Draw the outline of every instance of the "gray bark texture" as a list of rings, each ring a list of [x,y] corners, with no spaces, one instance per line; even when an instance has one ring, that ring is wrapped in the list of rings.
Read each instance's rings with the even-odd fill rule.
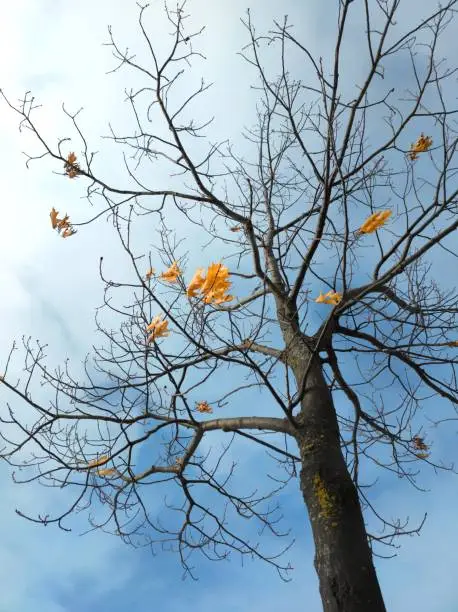
[[[287,313],[279,313],[287,350],[287,360],[294,374],[298,388],[304,388],[300,411],[296,419],[298,425],[295,436],[299,447],[302,466],[300,477],[300,486],[310,519],[315,547],[315,566],[318,576],[324,612],[386,612],[385,606],[373,562],[372,553],[367,536],[361,507],[356,487],[350,475],[341,449],[338,422],[331,392],[326,382],[318,356],[312,354],[295,321],[286,325]]]

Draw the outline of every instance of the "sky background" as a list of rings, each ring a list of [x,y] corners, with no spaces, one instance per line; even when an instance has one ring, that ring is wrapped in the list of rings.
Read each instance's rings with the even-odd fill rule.
[[[172,612],[197,609],[201,612],[304,610],[318,612],[321,608],[314,569],[311,536],[298,488],[290,486],[281,498],[283,512],[297,542],[288,555],[294,568],[291,582],[283,583],[272,569],[259,562],[246,561],[243,567],[235,556],[231,563],[196,561],[198,581],[182,580],[182,570],[175,555],[131,549],[113,536],[98,532],[80,535],[88,526],[84,516],[76,517],[70,535],[52,526],[38,527],[19,518],[14,512],[16,507],[44,512],[65,504],[66,491],[52,492],[40,486],[13,486],[8,466],[0,465],[1,490],[0,507],[0,612],[26,612],[121,611],[130,605],[140,612],[156,608]],[[88,218],[82,185],[51,173],[60,169],[47,162],[36,162],[27,169],[22,151],[38,151],[38,145],[18,129],[18,119],[4,104],[1,113],[2,222],[0,226],[0,283],[4,298],[1,305],[0,359],[5,360],[12,340],[31,335],[48,344],[49,362],[56,365],[69,355],[76,368],[94,341],[94,309],[102,302],[102,286],[98,276],[98,258],[104,254],[111,269],[123,274],[129,270],[109,225],[102,221],[85,227],[73,238],[63,241],[49,227],[49,211],[52,205],[76,221]],[[63,101],[71,111],[83,107],[82,125],[91,142],[89,149],[99,149],[99,169],[107,178],[116,177],[120,154],[99,137],[108,133],[108,121],[121,128],[130,125],[124,102],[127,73],[105,74],[116,65],[105,42],[109,23],[122,46],[140,50],[135,1],[102,0],[59,4],[51,0],[30,0],[22,3],[9,3],[2,15],[0,86],[13,102],[30,89],[42,107],[37,113],[40,128],[50,140],[70,134],[70,127],[61,110]],[[458,505],[458,482],[452,474],[424,472],[420,484],[429,491],[421,494],[402,481],[378,489],[377,505],[390,516],[410,516],[414,524],[428,511],[428,518],[420,537],[403,538],[395,559],[375,561],[389,612],[414,609],[418,612],[454,612],[458,606],[458,586],[454,576],[458,562],[456,509]],[[240,19],[249,5],[259,30],[269,27],[272,19],[287,13],[302,37],[318,53],[325,55],[333,31],[324,3],[287,0],[281,3],[259,0],[206,3],[202,0],[189,0],[188,9],[194,23],[208,26],[201,42],[207,61],[199,66],[208,81],[216,83],[206,99],[215,121],[211,137],[236,139],[244,126],[253,123],[255,93],[248,87],[255,75],[236,54],[248,40]],[[447,431],[435,429],[434,450],[450,461],[456,440],[454,423]],[[148,16],[157,44],[163,43],[160,21],[163,3],[152,1]],[[360,23],[354,22],[355,41],[347,49],[354,76],[360,68],[357,33]],[[456,42],[448,35],[443,52],[456,57]],[[244,458],[247,470],[259,461],[254,450]],[[419,14],[432,5],[428,0],[415,3]],[[435,410],[435,401],[429,400],[425,409]],[[402,73],[394,74],[401,86]]]

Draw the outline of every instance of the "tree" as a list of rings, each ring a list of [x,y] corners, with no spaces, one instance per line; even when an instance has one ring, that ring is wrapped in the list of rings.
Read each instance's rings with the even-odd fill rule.
[[[379,516],[363,474],[371,462],[415,484],[419,463],[451,470],[431,456],[420,411],[425,392],[440,395],[454,408],[458,402],[455,331],[458,299],[454,288],[441,288],[430,276],[427,258],[436,248],[453,255],[450,235],[458,228],[455,152],[458,143],[453,92],[455,70],[437,56],[440,39],[455,15],[457,0],[450,1],[400,33],[396,20],[401,0],[340,1],[331,63],[313,56],[285,19],[264,36],[257,33],[248,12],[245,22],[249,43],[241,54],[257,71],[257,124],[246,132],[249,151],[243,158],[228,144],[202,144],[211,121],[199,124],[192,118],[196,103],[209,87],[202,81],[184,100],[176,94],[180,77],[200,55],[195,46],[201,31],[187,32],[184,4],[165,13],[173,29],[169,51],[159,56],[144,24],[145,7],[140,9],[139,26],[151,58],[146,66],[121,49],[110,30],[112,51],[120,66],[139,72],[145,83],[127,94],[137,126],[133,135],[110,134],[111,140],[134,155],[125,159],[126,175],[120,185],[112,185],[98,174],[77,114],[66,111],[82,149],[70,151],[67,137],[51,145],[34,123],[35,100],[28,93],[18,106],[5,99],[43,148],[27,162],[47,156],[63,165],[66,179],[87,182],[86,198],[99,209],[94,218],[76,224],[53,208],[50,225],[63,237],[78,240],[75,228],[107,215],[131,264],[133,280],[108,279],[101,258],[100,275],[105,286],[104,305],[96,314],[97,329],[104,341],[85,362],[86,381],[75,380],[67,365],[52,372],[45,366],[45,347],[25,339],[26,379],[16,382],[7,377],[13,350],[4,368],[3,389],[23,400],[35,416],[31,425],[21,409],[10,406],[2,416],[3,459],[28,471],[22,482],[37,481],[74,490],[74,500],[64,513],[26,519],[65,528],[73,512],[91,506],[108,510],[104,519],[89,518],[95,528],[110,529],[131,544],[160,542],[177,550],[185,571],[192,574],[191,555],[197,550],[211,559],[223,559],[232,551],[261,558],[284,574],[289,568],[280,553],[264,552],[246,531],[243,519],[250,518],[276,537],[287,535],[278,525],[282,512],[271,500],[288,481],[297,477],[312,527],[323,608],[327,612],[385,610],[372,558],[373,544],[392,544],[397,536],[420,530]],[[236,464],[225,457],[240,440],[264,447],[283,477],[274,476],[274,490],[245,492],[237,481]],[[347,69],[344,42],[353,17],[363,18],[366,25],[367,74],[353,89],[341,80]],[[218,260],[202,261],[202,268],[189,270],[184,242],[173,220],[176,214],[200,237],[218,245]],[[161,248],[147,252],[136,244],[135,227],[141,222],[159,230]],[[145,500],[147,484],[165,489],[167,515],[154,518]],[[141,170],[150,165],[169,168],[171,188],[149,184]],[[37,378],[55,391],[47,406],[34,401],[30,383]],[[392,66],[411,67],[406,92],[395,91],[391,79]],[[278,72],[273,74],[263,64],[262,51],[279,50]],[[368,534],[363,516],[372,513],[381,521],[381,532]],[[117,313],[119,329],[108,329],[102,321],[104,311]],[[403,394],[396,404],[385,405],[391,385]],[[221,453],[211,439],[218,431],[227,441]],[[139,470],[138,450],[148,449],[146,466]],[[247,404],[254,388],[260,403]],[[288,65],[292,53],[300,57],[300,64]]]

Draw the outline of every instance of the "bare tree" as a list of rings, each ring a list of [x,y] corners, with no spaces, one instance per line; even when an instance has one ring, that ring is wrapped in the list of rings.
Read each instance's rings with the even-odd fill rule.
[[[169,52],[160,58],[144,24],[145,7],[140,9],[139,24],[150,58],[144,66],[119,46],[110,29],[110,45],[119,66],[140,73],[145,85],[126,94],[137,126],[133,134],[123,135],[110,128],[109,138],[124,149],[125,175],[118,186],[98,175],[78,115],[65,111],[82,146],[78,154],[68,151],[67,138],[51,145],[34,124],[35,99],[28,93],[18,106],[4,99],[21,117],[21,127],[33,131],[43,149],[26,162],[47,156],[64,165],[65,177],[87,183],[86,197],[98,210],[93,218],[74,224],[52,210],[52,226],[73,241],[75,228],[108,216],[133,269],[131,282],[107,277],[102,259],[99,273],[105,286],[104,301],[95,318],[102,341],[85,361],[86,381],[76,380],[67,365],[52,372],[45,365],[45,346],[25,338],[26,378],[16,382],[7,375],[13,350],[5,363],[2,389],[27,404],[34,417],[30,423],[10,402],[2,415],[3,459],[26,470],[21,482],[37,481],[74,491],[73,503],[59,516],[25,516],[30,520],[66,528],[73,512],[92,506],[92,527],[110,530],[133,545],[159,543],[178,552],[185,571],[193,574],[192,556],[197,550],[210,559],[223,559],[233,551],[264,559],[284,576],[290,567],[284,560],[289,537],[280,551],[264,550],[245,526],[247,517],[272,534],[287,537],[273,494],[297,477],[311,523],[323,607],[326,612],[386,610],[373,565],[373,545],[393,545],[399,535],[420,530],[379,515],[363,472],[371,463],[415,484],[420,464],[451,470],[432,455],[423,430],[427,421],[418,411],[428,394],[445,398],[455,414],[458,397],[456,363],[457,290],[440,287],[431,276],[427,257],[438,249],[454,258],[449,237],[458,227],[457,142],[455,85],[456,70],[438,56],[439,40],[456,13],[457,0],[450,0],[400,33],[396,20],[402,0],[339,0],[336,38],[330,62],[313,56],[285,18],[264,35],[258,35],[248,13],[244,21],[249,41],[241,54],[257,73],[257,123],[246,132],[250,152],[241,157],[230,144],[204,144],[211,121],[199,124],[192,115],[207,86],[203,81],[183,99],[178,94],[180,77],[201,54],[196,48],[199,32],[187,32],[184,4],[166,13],[173,30]],[[208,237],[208,246],[222,253],[221,261],[195,273],[186,267],[187,247],[169,219],[178,213],[181,224]],[[350,65],[344,61],[344,42],[353,17],[364,18],[367,74],[354,88]],[[272,463],[270,481],[255,471],[241,479],[230,455],[247,442],[264,447]],[[137,222],[159,229],[161,244],[155,253],[135,244]],[[168,170],[172,187],[152,186],[142,169],[155,164]],[[164,490],[166,512],[152,515],[147,484]],[[35,378],[54,390],[47,406],[35,401],[30,387]],[[394,65],[404,70],[408,90],[395,90],[390,71]],[[263,62],[263,52],[278,51],[278,71],[272,75]],[[372,514],[380,523],[380,530],[368,534],[364,521]],[[104,324],[105,311],[118,318],[116,331]],[[147,467],[138,468],[138,449],[147,449]],[[313,302],[327,314],[316,325]],[[400,399],[383,401],[393,385]],[[274,483],[273,489],[259,490],[264,482]]]

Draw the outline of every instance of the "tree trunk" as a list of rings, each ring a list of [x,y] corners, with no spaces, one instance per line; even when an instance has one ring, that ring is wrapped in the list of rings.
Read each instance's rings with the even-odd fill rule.
[[[315,547],[315,567],[318,575],[324,612],[385,612],[386,610],[375,570],[356,488],[351,478],[341,451],[338,424],[331,393],[327,385],[318,359],[314,358],[307,378],[304,397],[301,404],[301,411],[297,418],[299,425],[296,438],[299,446],[302,465],[300,485],[311,522]],[[302,382],[310,353],[305,347],[296,345],[289,360],[298,385]]]

